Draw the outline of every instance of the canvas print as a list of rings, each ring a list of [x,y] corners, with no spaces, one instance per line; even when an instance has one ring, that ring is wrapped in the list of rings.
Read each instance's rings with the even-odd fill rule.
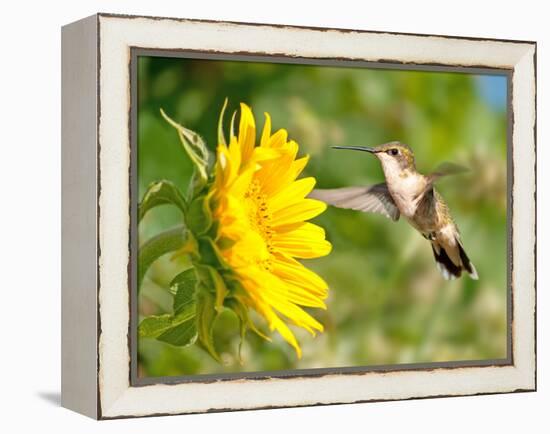
[[[497,71],[443,70],[432,71],[350,64],[302,64],[281,59],[207,59],[182,55],[174,58],[151,54],[137,56],[136,117],[137,208],[136,213],[137,240],[135,277],[137,378],[220,376],[253,373],[287,373],[333,368],[415,367],[438,363],[498,363],[509,355],[508,214],[508,76]]]

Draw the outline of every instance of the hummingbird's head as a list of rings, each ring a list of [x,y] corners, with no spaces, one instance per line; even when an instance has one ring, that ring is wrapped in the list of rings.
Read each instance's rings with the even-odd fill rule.
[[[358,146],[332,146],[336,149],[344,149],[362,151],[371,153],[378,158],[386,175],[390,174],[400,174],[408,170],[415,170],[415,162],[414,155],[410,147],[407,145],[397,141],[394,141],[374,147]]]

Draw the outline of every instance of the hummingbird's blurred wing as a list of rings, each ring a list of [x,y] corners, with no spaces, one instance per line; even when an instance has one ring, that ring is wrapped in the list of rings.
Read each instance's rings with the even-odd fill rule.
[[[400,213],[391,196],[385,183],[382,183],[371,186],[365,187],[349,187],[333,189],[314,189],[308,197],[320,200],[335,207],[362,211],[381,214],[395,221],[399,219]]]
[[[469,171],[469,168],[454,163],[448,162],[443,162],[431,173],[428,176],[429,181],[433,182],[444,176],[455,175],[461,174]]]

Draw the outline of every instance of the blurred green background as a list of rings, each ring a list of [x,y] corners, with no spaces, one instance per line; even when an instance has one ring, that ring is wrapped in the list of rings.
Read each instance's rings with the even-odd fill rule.
[[[397,224],[379,215],[330,208],[315,221],[325,228],[334,250],[328,257],[307,261],[307,265],[326,279],[330,287],[327,311],[309,310],[325,325],[326,331],[314,338],[300,329],[293,328],[303,348],[303,358],[298,361],[292,348],[275,335],[271,344],[250,333],[242,351],[243,363],[237,361],[238,325],[231,313],[222,314],[214,332],[224,363],[220,366],[198,347],[179,348],[151,339],[141,339],[138,344],[140,377],[272,370],[506,358],[507,265],[506,195],[507,81],[505,76],[243,62],[152,57],[138,57],[138,175],[140,199],[150,181],[169,179],[185,190],[192,169],[173,129],[158,114],[161,107],[175,120],[202,135],[212,150],[216,144],[216,127],[223,100],[228,96],[232,112],[241,100],[252,107],[259,131],[263,125],[263,111],[272,114],[273,130],[284,127],[299,144],[301,153],[312,156],[304,176],[316,176],[320,188],[375,184],[384,180],[378,161],[367,154],[330,150],[330,145],[374,145],[398,139],[415,150],[418,170],[427,173],[446,160],[469,166],[468,174],[445,178],[437,187],[447,202],[460,229],[465,247],[479,273],[479,282],[466,277],[453,281],[444,281],[436,267],[429,244],[401,219]],[[171,298],[166,285],[183,265],[165,257],[155,263],[144,282],[138,303],[140,316],[170,312]],[[148,214],[140,225],[139,243],[179,222],[180,214],[170,207],[159,207]]]

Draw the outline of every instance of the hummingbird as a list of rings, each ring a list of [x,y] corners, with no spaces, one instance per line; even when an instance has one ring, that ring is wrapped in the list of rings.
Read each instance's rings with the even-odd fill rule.
[[[448,280],[460,277],[463,271],[467,272],[472,279],[477,280],[478,276],[476,269],[465,252],[458,228],[451,216],[449,208],[433,185],[441,177],[465,172],[466,168],[450,163],[443,163],[432,173],[423,176],[416,169],[414,153],[408,145],[394,141],[374,147],[360,146],[333,146],[334,149],[352,150],[366,152],[376,156],[382,166],[385,182],[369,186],[362,186],[331,189],[316,189],[308,196],[336,207],[357,210],[369,213],[379,213],[396,222],[401,216],[430,243],[436,263],[443,277]]]

